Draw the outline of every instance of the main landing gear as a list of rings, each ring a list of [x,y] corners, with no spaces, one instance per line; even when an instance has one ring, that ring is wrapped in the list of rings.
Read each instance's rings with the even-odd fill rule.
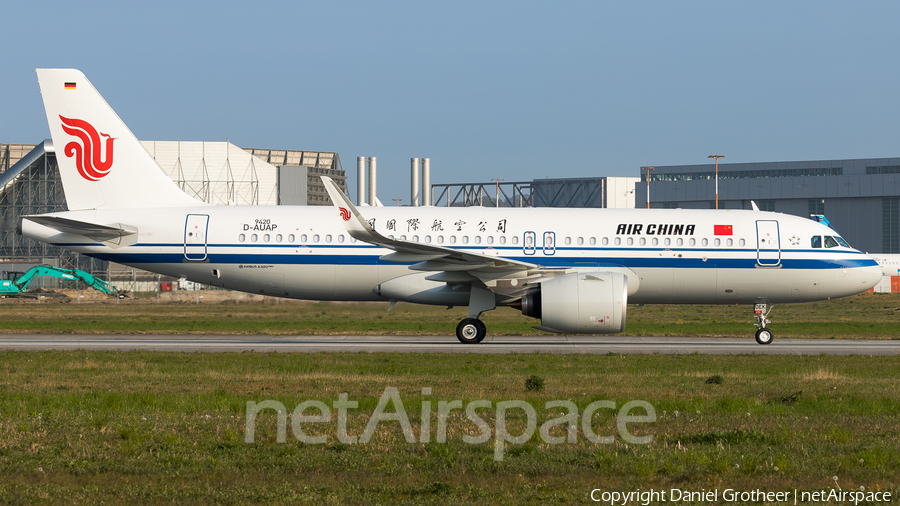
[[[756,317],[756,321],[754,324],[758,329],[755,336],[757,342],[762,345],[769,345],[774,339],[774,335],[772,331],[765,326],[771,322],[767,318],[772,309],[774,309],[774,304],[767,312],[766,308],[766,304],[756,304],[754,310]]]
[[[482,321],[476,318],[466,318],[461,320],[457,327],[456,332],[458,340],[464,344],[476,344],[481,342],[486,336],[486,326]]]
[[[458,340],[464,344],[477,344],[484,340],[486,333],[486,326],[479,318],[483,312],[493,310],[496,306],[494,293],[487,288],[473,285],[470,290],[470,299],[469,304],[468,317],[460,321],[457,327],[456,332]]]

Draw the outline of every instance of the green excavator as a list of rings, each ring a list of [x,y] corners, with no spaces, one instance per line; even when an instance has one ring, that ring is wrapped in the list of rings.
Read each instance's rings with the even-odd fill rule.
[[[38,265],[23,273],[9,273],[10,279],[0,281],[0,295],[23,294],[27,292],[28,285],[37,277],[51,277],[81,282],[90,287],[108,295],[116,295],[120,293],[106,281],[96,277],[87,272],[76,269],[69,269],[59,268],[47,265]]]

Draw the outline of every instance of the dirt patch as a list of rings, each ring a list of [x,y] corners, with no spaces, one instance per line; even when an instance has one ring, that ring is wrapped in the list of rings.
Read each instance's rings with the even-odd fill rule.
[[[108,295],[95,290],[81,290],[67,289],[45,290],[41,289],[15,296],[8,296],[2,299],[2,304],[35,304],[58,303],[89,304],[220,304],[303,304],[308,302],[226,290],[209,290],[161,292],[157,294],[126,294],[121,298],[114,295]]]

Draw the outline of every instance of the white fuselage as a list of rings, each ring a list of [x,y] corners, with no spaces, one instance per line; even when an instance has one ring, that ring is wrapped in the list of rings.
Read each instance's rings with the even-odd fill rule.
[[[900,276],[900,254],[869,254],[878,264],[881,268],[883,276],[893,277],[894,276]]]
[[[807,302],[851,295],[867,290],[880,280],[881,270],[871,258],[849,247],[812,248],[811,237],[836,235],[832,229],[811,220],[783,214],[754,211],[523,208],[362,207],[361,211],[378,232],[390,237],[523,261],[548,269],[626,270],[640,280],[628,303],[738,304]],[[24,220],[22,234],[98,258],[219,287],[300,299],[359,301],[386,300],[373,290],[380,284],[402,276],[417,275],[408,265],[379,259],[392,251],[350,238],[335,207],[297,206],[201,206],[186,208],[91,210],[49,214],[88,223],[125,225],[139,230],[135,244],[115,247],[73,236]],[[449,303],[439,300],[424,303]]]

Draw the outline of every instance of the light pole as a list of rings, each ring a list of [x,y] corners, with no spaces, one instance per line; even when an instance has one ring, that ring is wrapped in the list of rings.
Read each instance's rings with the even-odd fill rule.
[[[716,155],[709,155],[708,158],[715,158],[715,208],[718,209],[718,162],[719,158],[723,158],[725,155],[714,154]]]
[[[654,170],[656,168],[651,166],[647,166],[645,167],[641,167],[642,170],[647,170],[647,209],[650,209],[650,192],[649,188],[650,178],[650,170]]]
[[[499,207],[499,183],[505,179],[501,178],[492,178],[491,180],[496,182],[496,198],[495,196],[496,207]]]

